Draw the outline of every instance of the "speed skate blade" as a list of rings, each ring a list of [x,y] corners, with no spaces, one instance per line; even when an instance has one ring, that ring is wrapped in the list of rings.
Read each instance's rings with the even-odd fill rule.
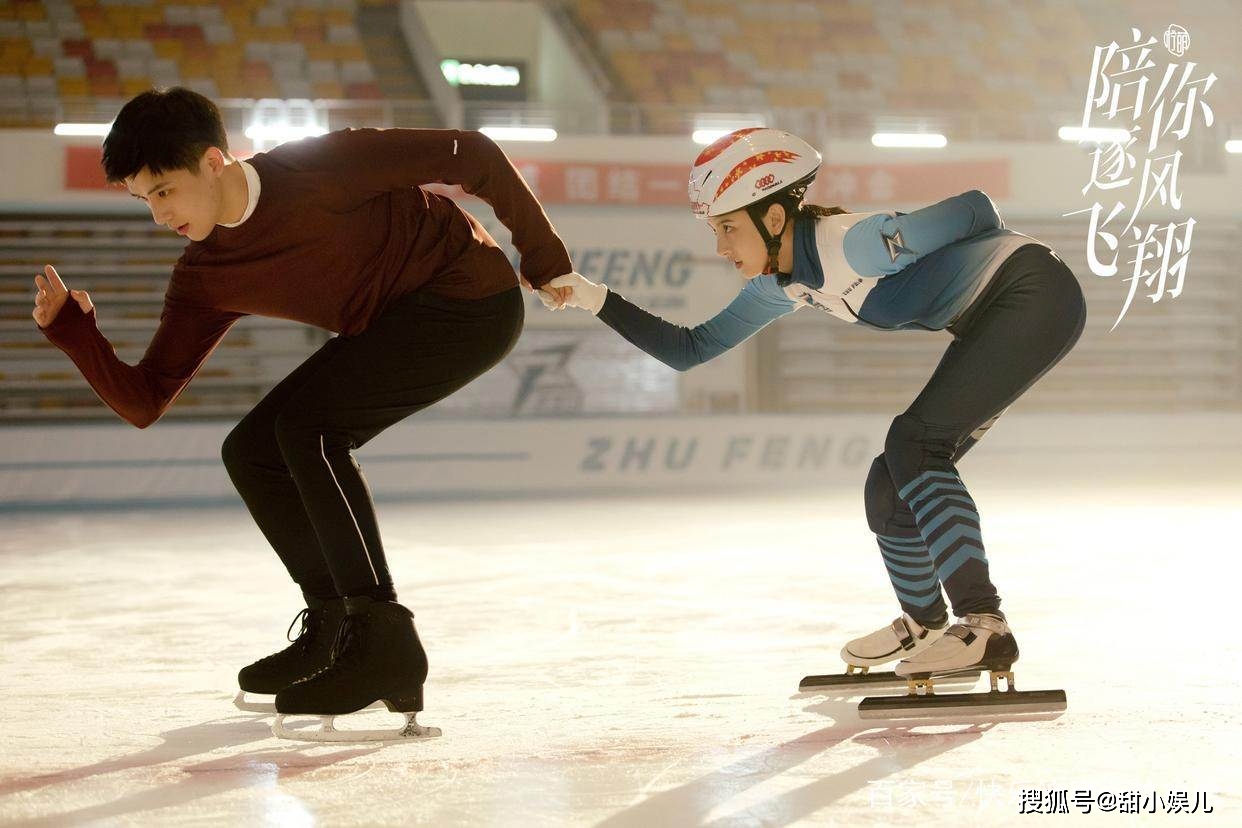
[[[237,709],[249,712],[268,714],[275,714],[274,695],[252,694],[251,698],[247,698],[246,691],[239,691],[234,699],[234,704]],[[366,710],[375,709],[384,709],[383,702],[378,701],[362,709]],[[266,699],[266,701],[260,701],[256,699]]]
[[[439,737],[443,734],[440,728],[419,725],[416,720],[417,713],[405,713],[406,723],[400,728],[381,730],[340,730],[335,727],[336,716],[316,716],[320,723],[320,728],[289,728],[285,726],[286,714],[278,714],[272,726],[272,733],[280,738],[302,741],[319,742],[366,742],[412,740]]]
[[[856,695],[873,691],[892,690],[906,690],[908,685],[907,679],[896,675],[893,671],[863,673],[819,675],[806,676],[799,682],[799,692],[828,691],[848,695],[850,690],[857,691]],[[981,673],[977,670],[937,679],[937,685],[947,687],[957,686],[963,689],[973,687]]]
[[[995,691],[979,693],[937,693],[925,695],[907,694],[899,696],[867,697],[859,703],[858,714],[861,719],[942,718],[971,717],[1014,714],[1019,715],[1063,712],[1067,706],[1065,690],[1038,690],[1034,691]],[[942,686],[938,678],[937,687]]]

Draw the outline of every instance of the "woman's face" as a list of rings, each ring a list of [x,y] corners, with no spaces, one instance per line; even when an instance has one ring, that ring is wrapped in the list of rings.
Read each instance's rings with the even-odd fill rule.
[[[740,273],[748,280],[762,274],[767,264],[767,251],[766,246],[757,228],[745,209],[706,219],[716,238],[716,252],[729,260]]]

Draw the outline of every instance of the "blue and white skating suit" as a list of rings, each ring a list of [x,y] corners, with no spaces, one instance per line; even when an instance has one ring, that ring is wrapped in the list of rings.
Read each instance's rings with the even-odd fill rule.
[[[907,214],[891,211],[842,214],[818,218],[800,217],[795,220],[792,281],[782,289],[774,274],[751,278],[733,301],[713,318],[690,329],[660,320],[610,291],[598,317],[636,345],[674,369],[685,370],[710,360],[744,341],[775,319],[804,307],[814,307],[846,321],[880,330],[941,330],[952,324],[979,297],[1006,258],[1021,246],[1041,242],[1006,228],[990,198],[976,189]]]
[[[687,370],[733,348],[776,319],[803,307],[814,307],[850,323],[886,331],[951,329],[955,337],[921,395],[891,423],[882,453],[874,459],[865,486],[866,513],[900,606],[919,622],[939,627],[947,614],[942,585],[956,614],[999,612],[1000,597],[990,580],[976,507],[954,464],[1014,400],[1067,353],[1080,336],[1087,311],[1075,276],[1046,244],[1006,228],[987,194],[973,190],[907,214],[889,211],[795,218],[793,272],[783,286],[775,275],[755,276],[715,318],[690,328],[667,323],[610,291],[598,316],[625,338],[674,369]]]

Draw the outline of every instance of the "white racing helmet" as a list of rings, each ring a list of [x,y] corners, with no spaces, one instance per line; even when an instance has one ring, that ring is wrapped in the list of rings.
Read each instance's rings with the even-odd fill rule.
[[[769,128],[747,128],[734,131],[706,147],[695,160],[690,177],[688,190],[691,208],[698,219],[719,216],[751,205],[794,185],[808,185],[818,170],[822,161],[820,153],[805,141],[785,131]]]
[[[787,284],[791,274],[780,273],[778,265],[782,230],[774,237],[763,223],[762,216],[768,203],[783,203],[787,211],[786,220],[790,220],[789,210],[795,210],[818,171],[822,160],[820,153],[805,141],[785,131],[768,128],[747,128],[734,131],[705,148],[698,156],[691,171],[688,192],[692,210],[698,219],[708,219],[745,208],[767,247],[768,261],[764,273],[777,274],[779,284]]]

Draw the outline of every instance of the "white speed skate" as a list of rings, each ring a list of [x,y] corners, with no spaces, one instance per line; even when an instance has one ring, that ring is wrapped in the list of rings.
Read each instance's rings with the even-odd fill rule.
[[[994,614],[967,614],[961,618],[933,643],[917,652],[904,656],[893,671],[904,678],[923,679],[964,669],[985,669],[1001,672],[1007,671],[1018,658],[1018,648],[1010,628],[1005,620]]]
[[[906,679],[890,671],[869,673],[871,667],[910,657],[926,651],[944,634],[947,624],[938,628],[925,627],[903,611],[903,615],[876,631],[848,642],[841,650],[841,657],[847,666],[844,674],[816,675],[804,677],[799,686],[800,691],[835,690],[859,690],[900,689],[906,687]],[[966,681],[972,684],[979,674],[977,670],[971,675],[958,676],[959,683]]]
[[[931,645],[916,654],[902,658],[893,672],[907,682],[906,696],[864,698],[859,706],[860,718],[901,718],[1043,713],[1058,714],[1067,708],[1064,690],[1018,692],[1014,687],[1012,667],[1020,652],[1008,623],[1000,616],[988,613],[971,613],[960,618]],[[983,693],[957,693],[935,694],[936,687],[968,675],[974,680],[983,669],[990,672],[990,691]],[[997,685],[1002,678],[1007,689],[1001,691]]]
[[[924,627],[905,612],[888,625],[870,634],[851,640],[841,649],[841,659],[847,663],[847,672],[860,667],[864,673],[869,667],[912,656],[929,648],[945,631],[947,624],[938,628]]]

